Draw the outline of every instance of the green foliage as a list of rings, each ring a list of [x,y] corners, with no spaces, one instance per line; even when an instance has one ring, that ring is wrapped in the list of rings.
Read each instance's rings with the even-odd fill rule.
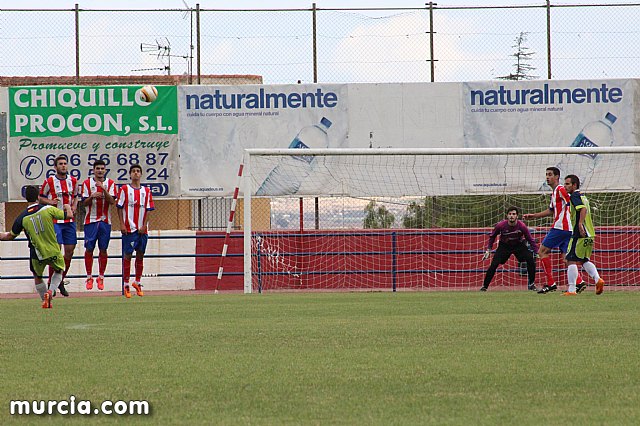
[[[377,206],[376,202],[372,200],[365,208],[365,216],[363,226],[366,229],[387,229],[392,227],[395,221],[395,216],[384,206]]]
[[[545,210],[549,205],[549,193],[542,194],[521,194],[450,196],[440,196],[426,197],[420,202],[411,202],[407,207],[401,223],[404,228],[453,228],[490,227],[506,217],[506,209],[512,206],[519,207],[521,215],[525,213],[533,213]],[[595,226],[640,226],[640,210],[636,208],[640,203],[640,193],[594,193],[588,195],[592,209],[592,214]],[[549,223],[549,218],[542,218],[531,223],[541,225]]]
[[[640,206],[640,193],[585,193],[589,200],[592,212],[592,216],[595,226],[640,226],[640,209],[637,208]]]
[[[407,206],[407,210],[402,220],[403,228],[429,228],[434,227],[435,210],[433,203],[436,197],[425,197],[423,204],[416,202],[412,202]]]
[[[520,208],[522,213],[527,212],[531,213],[543,210],[548,206],[548,196],[534,195],[493,195],[489,196],[441,196],[425,197],[422,203],[413,202],[408,205],[402,220],[403,228],[430,228],[434,227],[451,228],[486,227],[490,227],[505,217],[507,207],[516,206]]]

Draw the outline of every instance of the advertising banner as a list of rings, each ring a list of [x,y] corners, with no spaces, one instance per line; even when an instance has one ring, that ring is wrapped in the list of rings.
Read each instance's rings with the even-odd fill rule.
[[[183,194],[194,196],[230,196],[235,185],[237,168],[245,148],[326,147],[363,148],[451,148],[571,146],[627,146],[635,144],[634,100],[636,82],[632,80],[546,81],[498,81],[424,84],[420,83],[258,86],[185,86],[178,88],[181,134],[181,185]],[[505,171],[531,167],[531,157],[496,157],[490,159],[470,156],[460,166],[437,172],[456,184],[439,186],[443,194],[457,193],[520,192],[537,192],[548,189],[544,180],[544,167],[557,166],[563,174],[577,174],[590,191],[628,188],[634,183],[621,174],[610,176],[612,169],[635,166],[631,157],[561,155],[544,157],[545,166],[518,177]],[[296,172],[306,177],[304,182],[292,182],[289,186],[278,181],[277,170],[270,176],[253,176],[258,186],[262,182],[264,193],[311,195],[318,192],[311,183],[321,181],[310,166],[308,171]],[[307,143],[303,130],[309,126],[322,127],[324,119],[331,124],[317,140]],[[532,185],[531,174],[540,174],[540,184]],[[366,195],[366,191],[351,188],[352,195]],[[392,189],[398,182],[377,183]],[[627,163],[610,164],[622,160]]]
[[[133,164],[140,164],[143,169],[142,183],[152,189],[154,196],[179,196],[178,160],[179,156],[178,138],[177,91],[175,86],[35,86],[31,87],[10,87],[8,95],[9,118],[8,124],[9,199],[21,200],[24,185],[41,185],[45,178],[54,173],[54,159],[63,153],[68,156],[69,173],[81,182],[91,175],[93,160],[103,159],[107,165],[107,176],[118,184],[129,183],[129,167]]]
[[[634,100],[636,84],[634,80],[581,81],[495,81],[463,83],[462,97],[464,114],[464,142],[466,147],[585,147],[634,146],[637,142],[634,134],[635,118]],[[589,191],[627,189],[634,184],[627,174],[610,172],[634,166],[633,159],[628,156],[578,155],[561,155],[550,159],[546,167],[554,166],[560,169],[562,177],[569,174],[576,174]],[[495,173],[478,174],[471,164],[466,171],[467,176],[473,175],[469,183],[472,190],[482,192],[501,185],[516,188],[521,184],[508,175],[500,181],[495,181]],[[495,157],[491,165],[485,165],[486,169],[505,170],[506,157]],[[539,170],[541,184],[536,187],[520,187],[523,192],[549,188],[544,181],[544,170]],[[519,166],[513,162],[521,161],[524,168],[527,158],[509,158],[511,170]]]
[[[178,91],[178,102],[181,132],[181,160],[180,167],[182,195],[201,197],[231,195],[237,182],[237,172],[245,148],[299,148],[348,147],[347,85],[287,85],[269,86],[248,85],[244,86],[179,86]],[[312,193],[318,189],[314,187],[315,176],[311,171],[302,182],[294,182],[295,188],[281,188],[300,195]],[[273,185],[277,179],[272,176],[269,184]]]

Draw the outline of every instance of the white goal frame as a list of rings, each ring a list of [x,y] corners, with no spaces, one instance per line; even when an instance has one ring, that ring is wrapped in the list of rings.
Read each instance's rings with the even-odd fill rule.
[[[378,155],[395,156],[401,155],[434,156],[467,155],[467,156],[508,155],[577,154],[640,154],[640,146],[617,146],[615,147],[592,147],[588,148],[568,147],[487,148],[365,148],[359,148],[341,149],[337,148],[317,149],[304,149],[304,156],[374,156]],[[244,294],[252,293],[252,274],[251,263],[252,259],[251,244],[252,227],[251,218],[251,206],[252,194],[258,189],[252,187],[251,170],[252,157],[259,156],[290,156],[300,155],[302,149],[245,149],[243,162],[244,166],[242,181],[242,188],[244,204],[243,226],[244,234],[243,248],[244,254]]]

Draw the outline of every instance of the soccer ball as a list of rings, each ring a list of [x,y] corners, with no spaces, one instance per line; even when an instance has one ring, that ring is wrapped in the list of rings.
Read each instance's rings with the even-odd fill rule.
[[[156,87],[149,85],[144,85],[139,91],[140,96],[141,100],[145,102],[150,103],[156,100],[158,95],[158,91],[157,91]]]

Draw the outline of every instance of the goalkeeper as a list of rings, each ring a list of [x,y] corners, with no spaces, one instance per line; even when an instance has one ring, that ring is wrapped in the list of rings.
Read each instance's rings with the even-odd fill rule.
[[[500,236],[499,243],[489,267],[486,272],[483,285],[480,290],[487,291],[490,283],[494,276],[498,266],[506,263],[513,253],[519,262],[526,262],[527,266],[528,284],[528,290],[536,291],[535,282],[536,265],[534,255],[537,256],[539,247],[536,241],[532,237],[526,225],[522,221],[518,220],[519,210],[517,207],[509,207],[505,219],[496,224],[489,237],[487,248],[483,256],[482,260],[487,260],[490,256],[493,245],[498,235]],[[527,246],[525,241],[529,243],[531,250]]]

